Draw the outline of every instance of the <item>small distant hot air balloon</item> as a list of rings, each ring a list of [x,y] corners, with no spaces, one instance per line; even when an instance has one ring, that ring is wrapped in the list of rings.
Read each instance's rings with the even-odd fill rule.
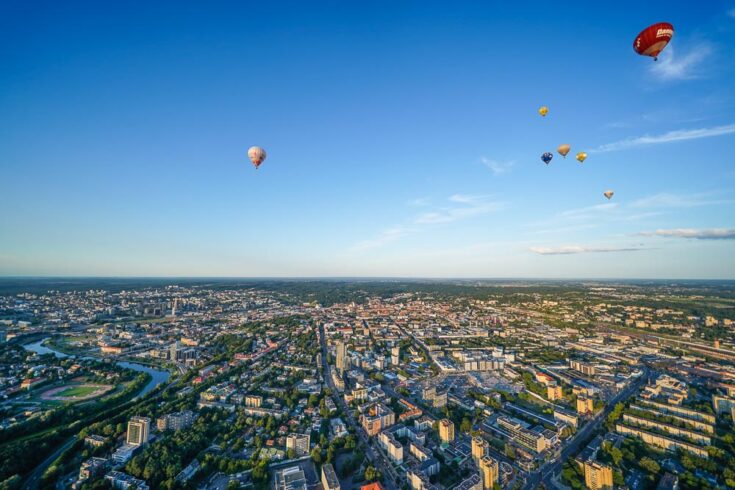
[[[603,193],[605,197],[609,200],[613,197],[614,193],[612,190],[608,190]]]
[[[549,110],[547,106],[541,106],[538,111],[541,116],[544,117],[548,114]]]
[[[551,161],[553,157],[553,154],[549,152],[546,152],[542,154],[541,158],[544,163],[548,165]]]
[[[563,144],[559,146],[557,150],[559,154],[561,154],[564,158],[568,154],[571,148],[570,145],[566,144]]]
[[[585,152],[579,152],[578,154],[577,152],[576,159],[582,164],[587,157],[587,153]]]
[[[257,170],[266,158],[266,154],[265,150],[260,147],[256,146],[251,146],[248,151],[248,156],[251,161]]]
[[[641,31],[635,39],[633,45],[635,51],[640,55],[653,57],[655,61],[659,53],[665,48],[672,38],[674,33],[674,26],[669,23],[664,22],[654,24]]]

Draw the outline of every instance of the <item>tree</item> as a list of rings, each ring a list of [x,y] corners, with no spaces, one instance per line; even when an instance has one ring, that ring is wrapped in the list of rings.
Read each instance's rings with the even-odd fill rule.
[[[326,406],[326,400],[327,399],[323,398],[320,403],[320,407],[319,409],[320,415],[323,419],[328,417],[330,412]]]
[[[309,396],[308,401],[307,403],[309,407],[315,407],[318,402],[318,397],[314,394],[313,394]]]
[[[470,419],[466,417],[462,419],[460,426],[460,431],[465,433],[469,433],[471,431],[472,427],[472,423]]]
[[[354,449],[356,446],[356,440],[354,435],[351,434],[346,437],[345,442],[344,448],[347,449]]]
[[[660,466],[652,459],[648,457],[642,457],[639,463],[641,467],[653,475],[657,474],[660,470]]]
[[[613,471],[613,481],[614,485],[618,487],[622,487],[625,483],[624,478],[622,471],[616,469],[616,470]]]
[[[364,475],[364,479],[369,482],[372,482],[381,478],[381,473],[375,468],[371,465],[369,465],[366,469]]]
[[[46,481],[51,482],[55,480],[60,474],[61,470],[58,466],[54,465],[51,465],[44,473],[42,477]]]
[[[267,468],[267,460],[262,460],[253,468],[252,472],[252,476],[253,480],[258,481],[262,481],[266,480],[268,475]]]
[[[690,456],[686,455],[682,455],[681,460],[680,459],[682,466],[689,470],[693,470],[697,467],[696,466],[693,460]]]
[[[624,405],[621,403],[617,403],[614,408],[607,417],[606,421],[606,425],[608,429],[612,430],[615,426],[615,422],[620,418],[624,409]]]
[[[22,481],[21,477],[18,475],[14,475],[0,483],[0,490],[15,490],[20,488]]]
[[[712,446],[708,446],[707,448],[707,452],[710,457],[717,459],[721,459],[725,457],[725,451],[722,449]]]
[[[609,453],[615,465],[615,466],[619,466],[622,460],[623,456],[622,451],[614,446],[610,449]]]
[[[321,454],[321,450],[318,446],[312,450],[310,455],[311,455],[312,460],[316,463],[321,463],[322,459]]]

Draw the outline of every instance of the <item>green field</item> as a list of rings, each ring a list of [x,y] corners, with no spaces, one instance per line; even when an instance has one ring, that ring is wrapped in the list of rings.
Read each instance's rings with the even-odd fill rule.
[[[56,396],[63,397],[81,397],[89,395],[96,391],[101,387],[98,386],[72,386],[56,394]]]

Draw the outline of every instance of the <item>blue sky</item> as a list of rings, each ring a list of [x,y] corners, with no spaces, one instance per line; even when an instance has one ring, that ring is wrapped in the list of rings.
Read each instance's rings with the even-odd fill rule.
[[[568,2],[564,8],[544,2],[518,8],[484,2],[126,2],[9,2],[0,5],[0,275],[561,277],[735,278],[735,62],[735,2]],[[657,62],[634,54],[631,41],[642,28],[660,20],[674,24],[676,36]],[[245,153],[250,145],[262,145],[270,156],[258,171],[252,168]],[[572,145],[572,154],[544,166],[539,156],[565,142]],[[573,160],[577,150],[590,153],[583,166]],[[542,104],[551,108],[545,119],[536,114]],[[616,191],[610,202],[601,195],[607,188]]]

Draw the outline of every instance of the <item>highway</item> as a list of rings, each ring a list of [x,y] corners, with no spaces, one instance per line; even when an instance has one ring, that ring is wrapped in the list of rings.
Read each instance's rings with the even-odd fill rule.
[[[616,404],[627,399],[631,396],[640,388],[643,383],[649,379],[650,374],[647,368],[644,368],[644,374],[632,383],[607,403],[604,409],[584,426],[581,430],[577,432],[561,451],[560,457],[546,463],[540,468],[528,476],[524,489],[527,490],[538,488],[540,483],[544,484],[546,488],[557,488],[552,480],[556,474],[560,472],[564,462],[571,456],[579,452],[582,444],[588,440],[593,432],[597,429],[613,409]]]
[[[43,474],[50,465],[67,449],[76,441],[76,435],[71,437],[35,468],[30,474],[22,488],[25,490],[32,490],[38,488],[38,485]]]
[[[357,421],[349,408],[337,390],[330,375],[330,371],[327,360],[327,353],[328,353],[323,325],[319,325],[319,334],[322,356],[323,374],[326,382],[332,393],[332,398],[345,414],[348,424],[352,427],[365,448],[365,453],[368,459],[374,467],[378,469],[384,477],[383,482],[388,489],[393,490],[397,490],[400,486],[396,483],[397,477],[396,473],[391,465],[383,455],[372,447],[366,433],[362,427]]]

